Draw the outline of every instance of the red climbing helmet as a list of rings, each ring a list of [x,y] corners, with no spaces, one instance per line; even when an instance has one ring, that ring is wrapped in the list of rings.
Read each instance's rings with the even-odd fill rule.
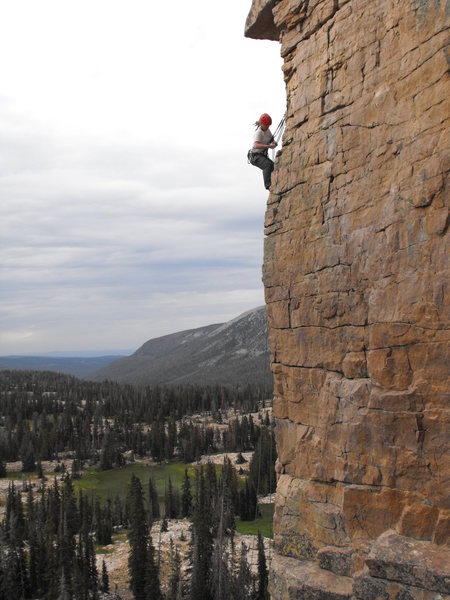
[[[263,113],[260,117],[259,119],[259,123],[265,127],[269,127],[272,123],[272,119],[271,118],[267,113]]]

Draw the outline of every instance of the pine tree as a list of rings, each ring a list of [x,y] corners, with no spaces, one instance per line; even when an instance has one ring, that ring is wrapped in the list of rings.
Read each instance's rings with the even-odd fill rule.
[[[63,510],[66,518],[69,536],[73,536],[78,532],[80,525],[79,513],[73,488],[72,481],[69,475],[66,475],[64,482],[62,494],[62,498]]]
[[[172,415],[168,423],[167,445],[166,455],[167,459],[173,458],[174,450],[176,443],[177,434],[176,421]]]
[[[239,452],[236,459],[236,464],[239,465],[245,464],[247,462],[245,458],[243,456],[241,452]]]
[[[100,461],[99,468],[102,470],[108,470],[113,467],[112,450],[110,440],[110,433],[109,429],[104,433],[100,457]]]
[[[149,536],[148,547],[145,586],[146,596],[146,600],[162,600],[159,577],[159,568],[155,559],[155,552],[151,536]]]
[[[149,508],[149,519],[151,523],[155,519],[160,519],[160,510],[158,497],[157,490],[153,474],[151,474],[148,484]]]
[[[219,502],[221,508],[219,517],[219,521],[217,529],[217,536],[215,540],[212,564],[212,587],[214,600],[228,600],[231,593],[231,583],[229,569],[228,565],[229,561],[228,555],[225,549],[226,545],[224,537],[224,525],[223,496]]]
[[[106,499],[102,513],[103,523],[103,544],[107,545],[112,543],[113,523],[111,502],[110,499]]]
[[[130,578],[130,587],[133,593],[135,600],[146,600],[146,577],[148,558],[149,535],[146,525],[146,516],[144,506],[144,501],[142,488],[140,479],[133,474],[132,475],[127,498],[129,507],[129,527],[128,536],[130,547],[128,562],[128,567]]]
[[[187,517],[191,514],[192,506],[192,498],[190,480],[187,468],[185,468],[184,480],[182,486],[181,513],[183,518]]]
[[[83,572],[82,545],[80,540],[77,545],[76,550],[77,560],[74,566],[72,578],[72,582],[73,598],[77,600],[80,599],[84,599],[86,595],[85,590],[85,584]]]
[[[228,458],[225,458],[223,467],[219,481],[219,486],[221,493],[222,502],[219,509],[222,511],[224,524],[223,523],[224,531],[227,533],[234,531],[235,527],[235,519],[234,515],[235,511],[235,507],[238,503],[237,482],[237,478],[235,470],[231,462]]]
[[[275,463],[277,456],[275,444],[275,437],[273,431],[274,424],[271,424],[270,427],[263,427],[250,463],[250,467],[249,480],[257,490],[258,494],[268,494],[273,492],[276,488],[276,480]]]
[[[248,480],[246,477],[244,489],[240,490],[239,495],[239,515],[242,521],[246,521],[250,519],[249,514],[249,493]]]
[[[59,562],[59,557],[57,552],[57,548],[55,547],[53,537],[49,537],[47,541],[48,554],[47,559],[47,564],[46,566],[48,587],[47,596],[50,600],[53,600],[57,598],[59,590],[58,570]]]
[[[174,504],[173,491],[172,480],[169,474],[168,482],[165,482],[165,495],[164,499],[165,515],[170,519],[175,518],[174,511]]]
[[[71,476],[72,480],[78,479],[81,477],[80,470],[81,470],[80,461],[76,459],[75,458],[72,462],[71,469]]]
[[[167,532],[168,530],[168,523],[165,513],[161,521],[160,531],[163,532]]]
[[[210,504],[207,494],[203,469],[201,468],[197,476],[196,503],[195,511],[193,517],[192,550],[192,564],[191,587],[190,596],[192,600],[212,600],[211,585],[211,567],[212,543],[213,543]]]
[[[32,444],[31,439],[29,439],[24,448],[22,456],[22,472],[26,473],[34,471],[36,467],[34,450]]]
[[[166,600],[178,600],[179,591],[182,584],[181,577],[181,563],[178,551],[178,549],[174,549],[174,544],[172,538],[170,540],[170,575],[168,588],[168,592]]]
[[[61,495],[60,491],[56,477],[55,478],[53,487],[49,491],[47,500],[48,502],[48,516],[47,523],[49,528],[52,533],[56,535],[58,533],[59,525],[59,520],[61,500]]]
[[[90,595],[93,600],[98,597],[98,576],[95,551],[92,537],[89,530],[86,529],[81,532],[82,542],[82,547],[84,550],[82,557],[82,563],[83,581],[86,597]]]
[[[20,492],[17,491],[14,483],[10,483],[8,487],[8,492],[6,502],[5,517],[3,523],[3,528],[8,542],[12,537],[16,540],[23,540],[25,524],[22,501]]]
[[[234,587],[234,600],[247,600],[251,596],[252,579],[247,557],[247,548],[245,544],[241,542],[241,551],[239,559],[239,565]]]
[[[110,508],[110,502],[108,499],[106,502],[103,510],[102,510],[99,499],[97,497],[94,505],[94,519],[95,535],[97,544],[104,545],[112,544],[112,520]]]
[[[58,600],[71,600],[71,594],[68,588],[64,569],[63,567],[61,574],[59,586],[59,591]]]
[[[268,572],[266,562],[263,538],[259,530],[258,533],[258,577],[257,600],[269,600],[268,585]]]
[[[5,592],[6,598],[24,598],[28,596],[29,585],[24,546],[24,529],[23,525],[19,527],[18,524],[21,519],[20,512],[17,508],[19,505],[16,498],[12,500],[13,505],[9,511],[8,522],[8,533],[5,540],[6,555],[4,560],[3,567],[5,579]],[[10,490],[14,487],[10,485]],[[17,503],[15,507],[13,503]]]
[[[74,538],[69,529],[67,517],[62,504],[60,519],[57,546],[59,563],[62,569],[64,576],[64,591],[66,588],[71,596],[72,591],[71,587],[72,573],[75,562],[75,543]]]
[[[101,591],[104,593],[109,593],[110,588],[109,585],[109,578],[105,562],[103,559],[102,564],[102,577],[101,582],[102,580],[101,587]]]
[[[258,505],[257,495],[256,490],[253,484],[250,484],[249,489],[249,520],[253,520],[259,517],[260,513]]]
[[[208,461],[206,465],[205,483],[206,501],[206,506],[208,510],[212,512],[215,507],[217,499],[218,489],[216,469],[215,465],[212,462]]]
[[[27,495],[27,505],[26,535],[28,542],[29,549],[28,556],[29,571],[30,587],[32,594],[35,594],[37,587],[37,555],[38,551],[37,544],[37,538],[35,529],[36,525],[36,513],[32,491],[30,486]]]

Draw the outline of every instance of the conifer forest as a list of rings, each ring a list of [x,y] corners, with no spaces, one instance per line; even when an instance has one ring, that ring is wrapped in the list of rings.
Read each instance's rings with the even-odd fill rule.
[[[263,387],[178,386],[150,388],[120,385],[112,382],[94,383],[51,372],[0,371],[0,600],[25,599],[67,600],[107,599],[166,600],[260,600],[268,598],[268,543],[258,526],[264,522],[262,499],[274,493],[276,482],[275,467],[276,453],[270,404],[271,390]],[[126,549],[121,580],[108,567],[119,544]],[[102,477],[107,487],[102,493],[89,483],[89,477]],[[186,524],[179,534],[174,527],[177,523]]]

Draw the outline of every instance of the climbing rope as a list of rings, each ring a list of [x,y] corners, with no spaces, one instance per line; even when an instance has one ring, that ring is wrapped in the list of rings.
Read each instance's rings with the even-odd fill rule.
[[[274,141],[278,142],[281,136],[284,131],[286,123],[286,112],[277,127],[273,135]]]
[[[274,393],[272,392],[270,400],[269,405],[271,409],[269,430],[270,436],[269,463],[269,488],[270,504],[274,503],[273,502],[272,479],[275,475],[275,467],[273,457],[274,428]],[[280,132],[281,130],[280,136],[281,135],[285,125],[285,116],[284,116],[279,126]],[[267,330],[266,343],[266,357],[269,349],[268,332]],[[273,546],[269,545],[269,552],[268,557],[272,558],[272,547]],[[266,362],[266,369],[267,367],[267,360]],[[265,400],[264,403],[265,406]]]
[[[277,127],[273,135],[273,139],[278,145],[278,142],[283,134],[286,124],[286,112]],[[272,152],[272,160],[274,160],[275,154],[275,150],[277,149],[273,149]]]

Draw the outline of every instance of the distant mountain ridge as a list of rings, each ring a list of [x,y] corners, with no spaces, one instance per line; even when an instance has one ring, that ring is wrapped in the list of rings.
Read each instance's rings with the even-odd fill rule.
[[[83,378],[89,373],[93,371],[101,368],[118,359],[118,355],[97,356],[93,357],[85,356],[68,356],[60,357],[44,355],[38,356],[0,356],[0,370],[26,370],[53,371],[72,375]]]
[[[215,324],[171,334],[149,340],[130,356],[119,359],[87,376],[89,380],[100,381],[107,379],[123,383],[146,385],[155,385],[159,384],[172,385],[192,383],[207,385],[222,384],[271,384],[272,378],[269,366],[269,350],[267,338],[267,319],[265,306],[248,311],[225,323]]]

